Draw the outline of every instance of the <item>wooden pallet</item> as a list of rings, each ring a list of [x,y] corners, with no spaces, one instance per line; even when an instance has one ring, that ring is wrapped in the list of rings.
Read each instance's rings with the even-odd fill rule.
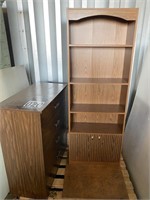
[[[67,159],[68,155],[67,150],[63,155],[59,166],[58,169],[57,173],[56,178],[55,178],[51,188],[50,189],[48,200],[53,199],[62,199],[63,185],[64,184],[65,168],[67,164]],[[137,199],[135,192],[134,193],[134,188],[130,179],[129,173],[128,172],[126,168],[125,162],[124,161],[122,157],[120,163],[122,173],[123,175],[125,184],[127,189],[128,195],[130,200],[134,200]],[[21,197],[18,199],[23,200],[27,200],[30,198]]]
[[[62,199],[63,186],[64,182],[65,170],[67,163],[68,153],[66,150],[63,155],[59,166],[57,171],[56,178],[55,178],[51,188],[50,191],[48,199]]]

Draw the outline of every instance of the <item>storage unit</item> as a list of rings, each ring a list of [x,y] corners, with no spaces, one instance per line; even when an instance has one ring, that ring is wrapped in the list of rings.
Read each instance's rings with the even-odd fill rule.
[[[57,171],[56,164],[58,164],[60,151],[61,151],[62,141],[66,130],[65,109],[65,89],[66,85],[62,84],[42,83],[40,84],[32,85],[4,101],[0,105],[0,123],[1,142],[7,174],[11,193],[17,196],[21,196],[40,199],[48,197],[48,194],[47,179],[50,187],[56,172]]]
[[[68,86],[69,102],[69,132],[68,136],[69,140],[69,159],[70,163],[76,161],[96,162],[103,161],[119,161],[121,152],[122,142],[126,116],[128,95],[132,64],[135,45],[135,38],[137,22],[138,9],[68,9],[68,60],[69,82]]]

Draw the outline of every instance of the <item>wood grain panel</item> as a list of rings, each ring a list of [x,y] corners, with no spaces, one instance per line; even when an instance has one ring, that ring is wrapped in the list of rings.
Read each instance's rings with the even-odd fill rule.
[[[76,122],[72,122],[71,131],[72,132],[93,133],[102,133],[109,134],[107,133],[114,134],[121,134],[122,132],[122,126],[121,124],[103,123],[92,123]]]
[[[93,20],[83,20],[85,21],[80,21],[77,23],[78,22],[69,23],[69,36],[70,36],[69,40],[69,44],[84,44],[88,43],[91,44],[92,42],[92,36],[93,38],[92,32],[93,24]],[[87,34],[82,34],[85,33]]]
[[[127,25],[128,24],[124,21],[118,20],[108,17],[98,17],[94,19],[93,20],[93,29],[90,31],[93,31],[93,37],[91,43],[94,44],[126,44]]]
[[[46,176],[48,176],[52,175],[51,181],[53,181],[54,175],[56,174],[57,168],[54,171],[54,167],[58,161],[57,157],[59,153],[61,146],[64,142],[63,139],[66,126],[65,123],[64,115],[65,109],[65,105],[64,98],[61,97],[64,97],[63,91],[56,99],[55,98],[53,103],[48,105],[47,108],[42,112],[41,119],[42,134],[43,144],[44,158],[45,166],[45,170]]]
[[[126,78],[124,79],[128,78],[129,80],[129,75],[131,67],[131,61],[132,49],[126,49],[125,54],[124,63],[124,67],[122,73],[122,77]]]
[[[116,104],[73,104],[72,103],[71,108],[70,112],[72,113],[85,112],[96,112],[109,113],[113,113],[124,114],[125,110],[125,106],[120,104],[116,105],[118,104],[114,105]]]
[[[123,124],[124,115],[113,114],[101,113],[88,113],[84,112],[86,113],[76,113],[72,114],[73,118],[72,116],[72,121],[75,122],[93,123],[106,123],[119,124]]]
[[[129,189],[129,185],[126,189],[126,187],[125,183],[121,168],[118,163],[109,162],[111,163],[107,164],[109,163],[98,163],[100,164],[90,163],[88,166],[87,163],[83,163],[77,164],[73,163],[69,165],[66,166],[66,170],[64,183],[63,194],[63,199],[100,199],[129,199],[127,189]],[[133,193],[133,188],[132,190],[132,195]],[[130,199],[134,199],[136,198],[132,198]]]
[[[70,50],[70,58],[71,62],[70,64],[71,72],[70,76],[73,77],[91,77],[90,73],[88,72],[91,71],[92,71],[92,64],[91,66],[92,60],[92,48],[73,48],[71,49]]]
[[[57,96],[66,86],[65,84],[45,83],[36,83],[38,84],[34,84],[29,87],[28,87],[16,94],[12,96],[4,101],[0,103],[0,108],[5,109],[15,109],[24,110],[22,111],[29,110],[24,108],[23,109],[23,105],[29,101],[33,101],[44,102],[44,104],[42,107],[38,108],[39,107],[34,108],[30,108],[30,111],[34,111],[41,112],[54,100]]]
[[[119,19],[107,17],[106,16],[104,17],[98,17],[85,19],[78,22],[71,22],[70,25],[70,44],[126,44],[128,22]],[[88,34],[83,34],[86,32]]]
[[[135,31],[137,24],[138,9],[116,9],[68,9],[68,38],[69,74],[68,78],[69,82],[69,131],[70,153],[72,161],[90,161],[94,162],[111,161],[119,161],[120,153],[121,149],[122,135],[125,124],[126,111],[130,79],[131,69],[131,64],[133,61],[133,53],[135,46]]]
[[[74,78],[124,78],[122,73],[124,68],[124,59],[126,48],[91,48],[85,47],[87,48],[83,48],[73,47],[75,48],[71,48],[70,52],[71,60],[71,77]]]
[[[71,78],[70,83],[71,84],[79,84],[83,83],[90,84],[109,84],[114,85],[112,84],[117,85],[117,84],[124,85],[128,85],[128,79],[126,78],[127,79],[123,78]]]
[[[38,197],[45,198],[47,195],[45,179],[43,175],[45,173],[44,168],[43,151],[41,130],[40,123],[39,125],[40,116],[38,113],[26,112],[19,111],[15,112],[11,111],[3,111],[2,109],[1,114],[2,127],[1,132],[1,143],[5,161],[9,184],[10,188],[10,192],[18,196],[30,196],[35,198]]]
[[[42,84],[33,85],[13,96],[0,104],[0,123],[0,134],[2,147],[10,189],[10,192],[16,196],[22,196],[32,198],[44,199],[48,197],[47,179],[50,174],[51,185],[52,184],[53,178],[56,173],[57,169],[53,167],[58,162],[57,157],[60,150],[60,146],[64,141],[63,139],[66,128],[65,109],[65,89],[66,85],[61,84],[41,83]],[[44,101],[44,105],[40,108],[26,108],[22,107],[28,100],[37,101]]]
[[[135,22],[134,20],[133,22],[129,23],[128,26],[127,33],[127,37],[126,44],[133,44],[134,38]]]
[[[137,19],[138,9],[139,8],[119,8],[121,9],[115,8],[112,9],[108,8],[99,8],[95,9],[89,8],[91,9],[86,8],[88,9],[68,9],[68,19],[71,20],[80,20],[88,17],[101,16],[108,16],[112,17],[121,18],[128,21],[132,21]]]
[[[88,104],[119,104],[124,105],[126,100],[126,96],[127,88],[126,86],[114,85],[86,85],[82,84],[84,85],[72,85],[71,88],[71,99],[73,104],[83,104],[81,103]]]
[[[109,135],[91,134],[81,134],[77,133],[75,134],[70,134],[70,149],[69,147],[70,155],[69,160],[72,161],[78,161],[97,162],[105,162],[109,161],[110,162],[114,162],[119,161],[120,158],[121,148],[122,137],[120,136]]]

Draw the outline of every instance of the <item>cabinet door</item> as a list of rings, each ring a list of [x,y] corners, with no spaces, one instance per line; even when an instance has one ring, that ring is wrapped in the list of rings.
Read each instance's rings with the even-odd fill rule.
[[[100,135],[95,135],[95,140],[94,144],[92,143],[94,146],[94,150],[93,155],[94,153],[95,157],[93,157],[93,161],[106,161],[104,162],[111,161],[119,161],[120,157],[120,152],[122,140],[122,136],[118,135],[104,135],[98,134]]]
[[[91,161],[96,162],[103,161],[107,162],[108,161],[119,161],[120,156],[120,152],[122,137],[118,135],[113,135],[93,134],[70,134],[70,161]]]

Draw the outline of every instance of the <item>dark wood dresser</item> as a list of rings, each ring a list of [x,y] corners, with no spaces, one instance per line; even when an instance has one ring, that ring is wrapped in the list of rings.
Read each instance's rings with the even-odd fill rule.
[[[0,132],[2,149],[11,193],[15,195],[33,198],[46,198],[48,195],[47,178],[50,185],[56,172],[56,165],[61,149],[61,145],[66,129],[65,106],[65,102],[66,84],[40,83],[35,85],[32,85],[15,95],[0,103]]]

